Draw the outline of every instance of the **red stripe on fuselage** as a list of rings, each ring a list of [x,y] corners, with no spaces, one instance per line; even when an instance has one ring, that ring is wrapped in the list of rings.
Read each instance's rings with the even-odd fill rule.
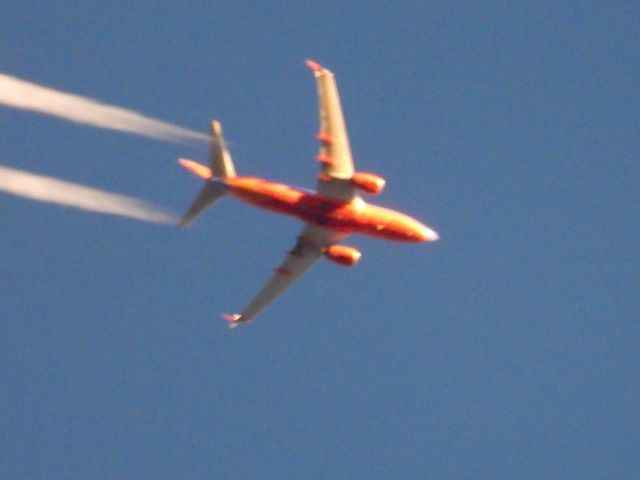
[[[389,209],[367,204],[360,200],[345,202],[325,197],[286,185],[252,177],[234,177],[227,180],[230,192],[235,197],[260,208],[296,217],[302,220],[334,230],[349,233],[358,233],[397,241],[418,242],[427,240],[425,232],[426,226],[406,215]]]

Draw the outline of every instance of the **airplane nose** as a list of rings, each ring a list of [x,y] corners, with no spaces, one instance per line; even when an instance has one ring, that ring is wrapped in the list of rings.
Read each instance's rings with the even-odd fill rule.
[[[411,217],[400,214],[396,214],[394,221],[390,222],[387,226],[388,231],[394,235],[392,238],[402,241],[415,242],[430,242],[437,241],[439,237],[438,233],[426,225]]]
[[[421,237],[422,241],[427,241],[431,242],[436,241],[440,238],[437,232],[428,227],[424,226],[421,231]]]

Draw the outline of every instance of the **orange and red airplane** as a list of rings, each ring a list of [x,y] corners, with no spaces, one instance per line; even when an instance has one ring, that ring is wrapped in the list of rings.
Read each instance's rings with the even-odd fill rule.
[[[313,61],[307,60],[307,65],[315,75],[319,100],[320,129],[317,136],[320,146],[317,158],[321,169],[317,184],[317,193],[258,178],[237,176],[231,155],[226,147],[219,121],[212,122],[213,139],[209,167],[186,159],[179,159],[180,164],[206,181],[200,192],[179,223],[181,227],[189,224],[198,215],[227,193],[254,206],[301,219],[305,225],[295,245],[271,279],[250,303],[239,313],[224,316],[232,327],[251,320],[298,279],[323,256],[339,265],[354,266],[362,254],[354,248],[338,244],[348,236],[356,233],[399,242],[424,242],[438,240],[438,234],[427,226],[404,214],[367,203],[357,195],[358,191],[373,195],[380,194],[385,184],[385,179],[371,173],[355,172],[337,86],[332,72]]]

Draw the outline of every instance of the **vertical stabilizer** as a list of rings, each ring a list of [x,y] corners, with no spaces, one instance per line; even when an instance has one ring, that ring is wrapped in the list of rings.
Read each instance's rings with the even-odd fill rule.
[[[210,152],[210,164],[215,176],[225,179],[235,177],[236,175],[235,169],[231,155],[227,148],[223,137],[221,123],[214,119],[211,124],[212,136],[212,140]]]

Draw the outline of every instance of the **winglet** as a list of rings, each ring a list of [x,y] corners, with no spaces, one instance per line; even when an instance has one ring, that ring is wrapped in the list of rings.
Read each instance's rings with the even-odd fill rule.
[[[312,60],[308,59],[305,62],[308,67],[316,74],[321,74],[324,69],[320,64]]]
[[[229,328],[233,329],[237,327],[242,320],[242,315],[238,314],[223,314],[222,316],[224,320],[226,320],[229,324]]]
[[[196,175],[206,180],[213,178],[213,173],[211,169],[192,160],[182,158],[178,160],[179,164]]]

